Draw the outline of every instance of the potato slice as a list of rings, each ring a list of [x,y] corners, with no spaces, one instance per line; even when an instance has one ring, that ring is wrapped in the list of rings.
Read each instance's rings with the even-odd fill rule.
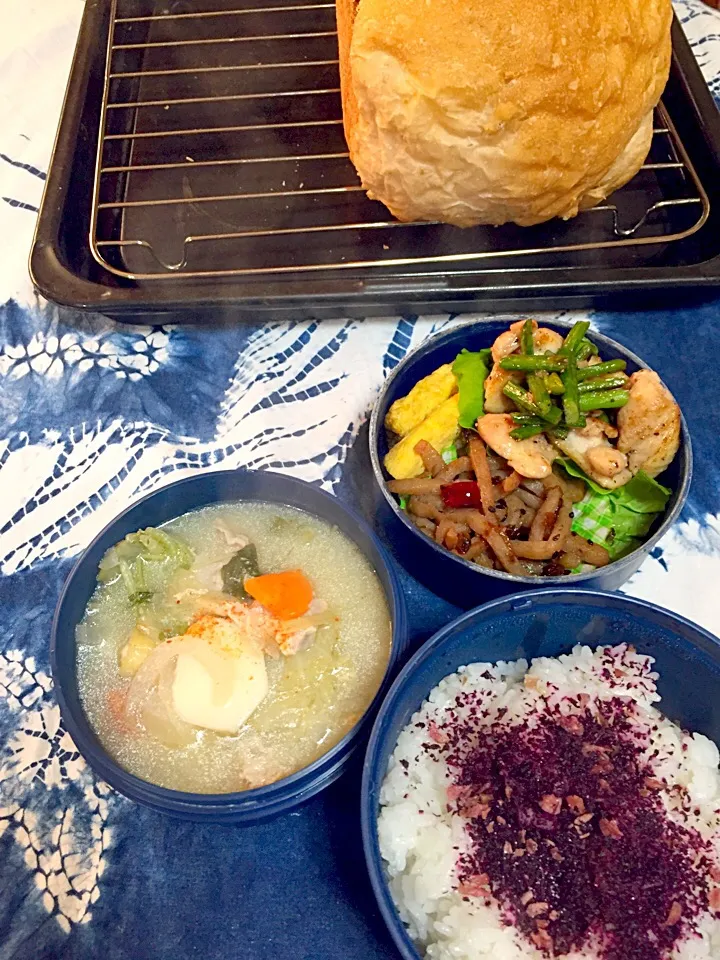
[[[127,641],[119,651],[118,660],[120,675],[124,677],[132,677],[155,648],[157,643],[146,633],[136,627],[131,633]]]

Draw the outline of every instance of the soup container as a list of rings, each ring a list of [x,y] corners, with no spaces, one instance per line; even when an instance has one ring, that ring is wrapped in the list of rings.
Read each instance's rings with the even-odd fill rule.
[[[351,509],[316,486],[273,472],[236,470],[205,473],[180,480],[150,494],[119,515],[94,540],[76,563],[65,584],[55,613],[51,639],[51,667],[64,726],[92,769],[116,790],[135,801],[163,813],[197,821],[250,823],[285,813],[325,788],[343,772],[386,688],[407,642],[407,619],[404,599],[390,558],[366,525]],[[76,661],[76,630],[95,587],[99,563],[106,550],[132,532],[147,526],[156,526],[196,509],[227,501],[259,501],[298,508],[335,526],[359,548],[380,580],[392,620],[392,636],[389,660],[381,687],[365,715],[347,735],[319,759],[295,773],[269,785],[241,792],[218,794],[189,793],[160,787],[129,773],[111,758],[90,726],[79,697]]]
[[[420,955],[400,919],[390,893],[378,844],[377,821],[380,789],[400,733],[439,681],[468,663],[510,661],[520,658],[553,657],[569,652],[578,643],[592,647],[630,641],[640,653],[652,655],[659,674],[660,710],[679,726],[699,732],[720,743],[720,640],[696,625],[647,602],[616,594],[566,589],[551,589],[514,594],[463,614],[429,639],[411,658],[395,680],[375,720],[367,750],[361,792],[361,816],[364,850],[372,886],[384,919],[404,960],[419,960]]]
[[[687,497],[692,475],[692,455],[690,438],[685,419],[681,417],[681,437],[679,450],[669,468],[657,480],[673,490],[664,516],[655,530],[640,547],[621,559],[589,572],[556,576],[519,576],[502,571],[485,568],[451,553],[418,530],[386,487],[389,476],[382,465],[389,448],[384,423],[388,410],[395,401],[406,395],[416,383],[445,363],[451,363],[463,348],[474,351],[490,347],[498,335],[508,329],[511,319],[500,321],[475,321],[463,324],[429,338],[399,364],[388,379],[373,409],[369,434],[370,453],[373,471],[380,492],[377,516],[396,555],[409,572],[432,591],[464,609],[509,593],[531,587],[556,586],[616,590],[633,575],[660,538],[665,534],[678,517]],[[628,374],[648,367],[641,359],[617,342],[591,330],[585,336],[598,346],[602,360],[621,359],[626,361]],[[553,329],[565,336],[573,324],[562,322],[543,322],[541,326]]]

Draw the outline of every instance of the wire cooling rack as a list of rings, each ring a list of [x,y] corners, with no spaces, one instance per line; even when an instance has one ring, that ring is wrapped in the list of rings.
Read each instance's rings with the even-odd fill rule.
[[[182,277],[201,278],[393,268],[432,274],[462,272],[481,261],[495,266],[521,258],[542,257],[672,243],[699,231],[711,212],[708,196],[663,104],[656,109],[652,148],[647,161],[633,180],[606,202],[567,222],[558,220],[533,228],[504,227],[461,230],[437,223],[401,223],[392,219],[385,207],[366,198],[349,159],[342,126],[334,3],[273,0],[266,6],[251,6],[236,0],[207,0],[209,6],[152,0],[112,0],[90,230],[90,249],[98,263],[120,277],[148,281]]]

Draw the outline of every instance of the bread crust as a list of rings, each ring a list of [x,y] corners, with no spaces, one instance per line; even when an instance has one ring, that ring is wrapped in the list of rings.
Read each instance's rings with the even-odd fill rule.
[[[645,160],[652,135],[652,112],[667,81],[670,59],[671,0],[336,0],[344,123],[351,158],[370,197],[382,201],[399,220],[438,220],[462,226],[506,223],[535,224],[557,216],[567,218],[599,202],[632,177]]]
[[[344,130],[348,145],[353,138],[355,129],[357,125],[358,111],[351,75],[350,54],[354,21],[357,8],[357,0],[336,0],[336,14],[339,54],[339,66]]]

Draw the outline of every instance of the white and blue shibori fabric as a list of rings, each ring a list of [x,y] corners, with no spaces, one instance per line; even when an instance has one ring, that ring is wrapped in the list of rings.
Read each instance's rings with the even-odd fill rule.
[[[39,958],[248,958],[252,960],[359,960],[394,957],[360,867],[355,783],[341,783],[289,817],[248,830],[182,824],[135,807],[94,778],[63,729],[48,673],[48,637],[54,604],[73,559],[108,520],[145,492],[191,471],[246,466],[287,471],[356,501],[372,481],[359,451],[369,410],[386,374],[427,335],[457,321],[447,316],[360,321],[151,328],[120,326],[98,316],[83,316],[36,301],[27,276],[27,257],[82,7],[80,0],[4,0],[0,64],[0,550],[2,621],[0,644],[0,960]],[[691,309],[589,314],[594,327],[621,340],[659,371],[675,393],[689,421],[696,455],[695,479],[684,515],[627,587],[628,592],[664,604],[720,634],[720,546],[717,358],[720,354],[720,299]],[[696,0],[680,0],[675,4],[708,82],[720,100],[720,16]],[[453,616],[453,609],[407,579],[415,643]]]

